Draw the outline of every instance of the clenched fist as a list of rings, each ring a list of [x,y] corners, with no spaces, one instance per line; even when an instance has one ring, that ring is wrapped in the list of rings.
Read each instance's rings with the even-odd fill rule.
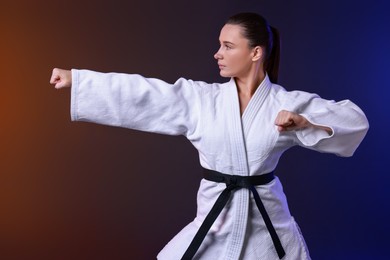
[[[333,132],[331,128],[327,127],[328,126],[315,125],[311,123],[304,117],[296,113],[284,110],[281,110],[278,114],[275,120],[275,124],[278,128],[279,133],[280,132],[287,131],[299,130],[308,127],[312,127],[320,129],[326,131],[330,136]]]
[[[283,110],[278,113],[278,114],[275,120],[275,125],[278,126],[278,130],[279,132],[286,131],[298,130],[307,127],[311,125],[308,120],[304,117],[296,113],[284,110]]]
[[[67,88],[71,87],[72,83],[72,75],[70,70],[66,70],[55,68],[54,67],[50,80],[50,84],[56,85],[55,86],[56,89]]]

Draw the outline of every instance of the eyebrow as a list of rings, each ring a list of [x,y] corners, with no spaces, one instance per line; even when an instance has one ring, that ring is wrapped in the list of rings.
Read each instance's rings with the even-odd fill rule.
[[[227,44],[236,45],[233,43],[228,41],[224,41],[222,43]]]

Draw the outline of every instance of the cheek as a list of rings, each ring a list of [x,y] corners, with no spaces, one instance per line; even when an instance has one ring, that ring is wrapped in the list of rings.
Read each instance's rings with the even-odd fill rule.
[[[225,59],[228,65],[232,68],[237,66],[237,63],[242,62],[241,60],[240,62],[240,58],[238,54],[237,56],[237,53],[232,52],[230,53],[226,55],[225,54]]]
[[[247,56],[242,54],[243,53],[235,53],[230,56],[229,62],[232,68],[239,70],[247,66]]]

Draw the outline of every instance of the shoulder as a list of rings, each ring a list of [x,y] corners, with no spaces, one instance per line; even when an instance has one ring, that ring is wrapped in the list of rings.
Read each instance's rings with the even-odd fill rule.
[[[205,81],[188,79],[182,77],[182,78],[177,79],[175,83],[173,84],[177,84],[179,85],[186,84],[194,86],[192,87],[203,88],[215,91],[216,90],[221,90],[219,89],[226,87],[228,84],[229,86],[230,81],[229,81],[222,83],[210,83]]]
[[[217,95],[217,96],[224,92],[227,88],[228,89],[231,83],[231,81],[229,81],[221,83],[216,82],[212,83],[207,82],[203,81],[196,81],[190,80],[191,84],[192,84],[197,88],[202,89],[202,92],[205,94],[213,96]]]
[[[299,107],[305,106],[307,104],[311,102],[315,99],[321,99],[319,95],[315,93],[312,93],[300,90],[293,90],[289,91],[287,90],[283,87],[277,84],[273,84],[272,87],[275,98],[279,101],[284,108],[285,109],[290,110],[288,109],[293,110]]]
[[[289,91],[287,90],[283,87],[279,85],[275,84],[273,84],[273,89],[275,89],[276,95],[280,96],[280,98],[286,99],[290,101],[295,100],[299,100],[303,101],[305,100],[309,100],[313,98],[318,98],[319,96],[318,94],[314,93],[312,93],[300,90],[293,90]]]
[[[273,89],[275,89],[276,95],[281,96],[279,97],[285,99],[288,101],[300,101],[300,102],[304,101],[308,101],[314,98],[318,98],[320,97],[318,94],[314,93],[312,93],[300,90],[291,90],[289,91],[287,90],[283,87],[279,85],[275,84],[272,85]]]

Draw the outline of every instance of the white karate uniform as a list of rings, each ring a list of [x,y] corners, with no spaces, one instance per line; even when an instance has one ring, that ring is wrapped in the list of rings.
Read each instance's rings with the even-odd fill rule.
[[[222,84],[217,83],[211,84],[181,78],[172,85],[158,79],[146,78],[136,74],[102,73],[85,70],[72,70],[71,117],[73,121],[84,121],[170,135],[184,135],[198,149],[201,165],[205,168],[225,173],[245,176],[265,174],[274,170],[282,153],[292,146],[298,145],[321,152],[333,153],[342,156],[352,156],[368,130],[368,121],[360,108],[348,100],[338,102],[321,99],[319,96],[301,91],[287,91],[281,86],[271,83],[267,75],[261,83],[241,116],[237,89],[234,79]],[[273,243],[251,194],[248,189],[240,189],[234,192],[230,200],[214,223],[194,258],[206,260],[256,260],[263,259],[267,260],[278,259]],[[256,187],[286,253],[285,259],[298,260],[311,259],[298,226],[290,214],[281,183],[277,177],[268,184]],[[159,260],[176,260],[181,258],[215,201],[226,185],[202,179],[197,196],[197,214],[194,220],[181,230],[163,249],[158,255]],[[314,128],[279,133],[274,123],[277,113],[283,109],[301,114],[314,124],[330,127],[333,132],[330,136],[326,131]]]

